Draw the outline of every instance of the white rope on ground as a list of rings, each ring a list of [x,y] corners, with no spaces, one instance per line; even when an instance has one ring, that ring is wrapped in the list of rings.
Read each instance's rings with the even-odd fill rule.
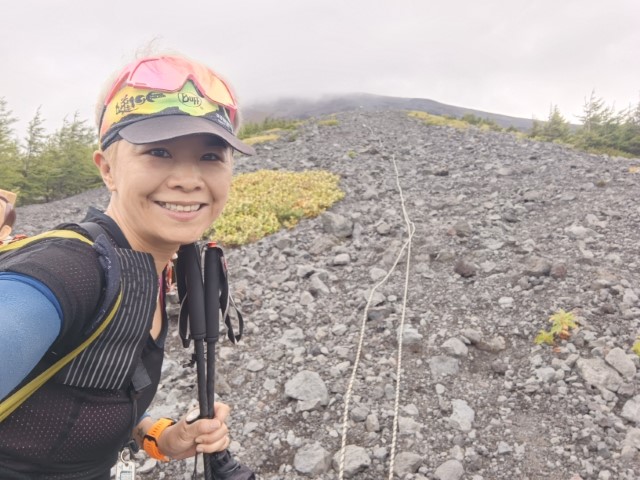
[[[400,325],[398,335],[398,352],[395,399],[391,448],[390,457],[389,474],[388,479],[393,480],[393,473],[397,440],[398,418],[400,399],[401,373],[402,363],[402,343],[406,313],[406,306],[408,294],[411,254],[412,239],[415,232],[415,224],[409,218],[406,208],[405,201],[399,179],[399,175],[394,156],[393,161],[396,176],[397,186],[399,191],[404,218],[409,236],[407,242],[407,254],[404,293],[401,317]]]
[[[399,252],[392,266],[384,277],[372,288],[365,308],[361,326],[357,350],[351,377],[345,395],[339,469],[339,480],[343,480],[344,474],[349,407],[362,350],[368,312],[374,294],[378,288],[386,282],[395,269],[403,255],[407,249],[407,261],[403,302],[398,340],[399,345],[396,378],[396,390],[395,399],[389,479],[393,478],[393,468],[397,437],[397,430],[401,376],[402,339],[404,327],[408,286],[411,244],[413,235],[415,231],[415,225],[410,220],[407,213],[403,192],[401,187],[395,154],[391,156],[396,176],[396,184],[399,191],[404,218],[409,236]]]

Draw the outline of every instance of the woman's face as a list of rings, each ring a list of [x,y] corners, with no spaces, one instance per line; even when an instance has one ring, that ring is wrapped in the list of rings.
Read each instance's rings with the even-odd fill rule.
[[[228,197],[232,176],[233,159],[230,148],[216,137],[202,134],[186,136],[150,144],[137,145],[121,140],[112,145],[105,154],[96,151],[94,158],[112,195],[107,212],[117,222],[134,249],[151,252],[166,249],[174,251],[181,245],[196,241],[221,213]]]

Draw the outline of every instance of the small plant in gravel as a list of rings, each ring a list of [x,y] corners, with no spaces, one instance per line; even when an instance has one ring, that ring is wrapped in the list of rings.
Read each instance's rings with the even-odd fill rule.
[[[577,323],[575,315],[571,312],[567,312],[561,309],[554,314],[550,316],[549,321],[552,324],[549,330],[540,330],[534,341],[538,345],[543,344],[554,345],[557,340],[560,339],[567,340],[571,335],[571,330],[577,328]]]
[[[204,237],[221,243],[226,246],[238,246],[256,241],[283,228],[291,228],[297,224],[300,219],[315,217],[344,197],[344,192],[338,188],[339,176],[323,170],[296,172],[262,170],[244,174],[234,177],[228,202],[221,216],[205,233]]]
[[[347,154],[350,159],[353,159],[357,157],[357,153],[355,151],[351,150],[347,152]]]
[[[638,337],[638,338],[634,343],[632,347],[632,351],[637,355],[640,357],[640,337]]]

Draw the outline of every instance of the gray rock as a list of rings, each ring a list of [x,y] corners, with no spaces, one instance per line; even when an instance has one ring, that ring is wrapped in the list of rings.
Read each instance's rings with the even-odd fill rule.
[[[638,303],[639,299],[637,294],[631,289],[627,288],[624,293],[623,298],[623,304],[629,306],[634,306]]]
[[[364,422],[367,418],[369,412],[368,408],[367,408],[363,406],[359,405],[357,406],[356,406],[351,409],[350,418],[356,422]]]
[[[501,441],[498,444],[497,451],[499,455],[503,455],[511,453],[513,450],[511,446],[507,442]]]
[[[466,357],[468,353],[468,349],[466,345],[460,339],[456,338],[450,338],[442,344],[443,350],[449,355],[456,357]]]
[[[636,367],[632,359],[621,348],[615,347],[605,357],[606,362],[616,370],[627,380],[632,380],[636,373]]]
[[[327,388],[325,384],[318,373],[306,370],[298,373],[290,380],[285,383],[285,396],[298,400],[298,411],[303,411],[314,410],[322,406],[326,406],[329,402],[329,397]]]
[[[310,278],[310,282],[311,284],[310,289],[311,293],[320,294],[318,293],[327,295],[330,294],[330,290],[328,286],[321,280],[321,276],[318,274],[313,274]]]
[[[606,365],[605,361],[601,358],[579,358],[576,363],[576,367],[579,374],[587,383],[595,387],[609,390],[614,392],[618,390],[622,383],[622,379],[618,372]]]
[[[534,256],[528,258],[525,264],[524,274],[528,276],[539,277],[547,276],[550,274],[552,266],[551,262],[543,258]]]
[[[367,469],[371,464],[371,459],[366,450],[362,447],[354,445],[347,445],[345,449],[344,466],[344,476],[347,478],[357,478],[357,475]],[[333,466],[334,470],[339,471],[341,458],[341,453],[339,450],[333,457]]]
[[[549,383],[554,380],[556,372],[552,367],[544,367],[536,369],[535,373],[538,380],[544,383]]]
[[[449,460],[438,466],[434,473],[435,478],[439,480],[460,480],[464,474],[464,469],[462,464],[457,460]]]
[[[380,423],[377,415],[373,414],[369,414],[371,415],[368,415],[365,421],[365,427],[368,433],[369,432],[376,432],[380,431]]]
[[[564,279],[567,275],[568,270],[566,264],[562,263],[554,263],[551,268],[550,272],[550,276],[555,279]]]
[[[476,343],[476,347],[480,350],[489,352],[496,353],[500,352],[506,349],[506,340],[501,336],[497,336],[488,340],[481,339]]]
[[[621,411],[620,416],[629,421],[634,423],[640,427],[640,395],[636,395],[636,396],[626,401]]]
[[[475,418],[475,411],[470,407],[466,401],[462,400],[452,400],[451,404],[453,409],[453,411],[449,419],[449,423],[455,428],[464,432],[468,432],[472,429]]]
[[[461,237],[467,237],[471,235],[472,231],[471,227],[469,223],[465,221],[459,221],[452,226],[450,231],[454,235]]]
[[[577,239],[582,239],[595,234],[592,230],[579,225],[572,225],[569,227],[565,228],[565,232],[572,238]]]
[[[501,308],[508,309],[513,308],[514,304],[514,299],[511,297],[500,297],[498,301],[498,303]]]
[[[395,456],[394,467],[394,471],[395,475],[401,478],[404,478],[404,476],[409,474],[416,473],[423,461],[422,456],[418,454],[409,452],[402,452]]]
[[[341,215],[330,212],[325,212],[322,216],[323,227],[326,232],[334,235],[339,238],[346,238],[352,235],[354,226],[352,221]]]
[[[388,235],[391,231],[391,227],[388,223],[384,222],[383,222],[376,226],[376,232],[381,235],[385,236]]]
[[[461,277],[468,278],[475,276],[477,272],[478,268],[475,264],[465,259],[459,259],[456,263],[454,267],[454,272],[461,276]]]
[[[482,339],[482,334],[479,330],[468,328],[466,328],[461,331],[461,335],[468,340],[470,344],[475,344],[473,345],[480,343]]]
[[[299,304],[303,306],[307,306],[313,303],[314,302],[314,298],[312,294],[308,291],[303,291],[300,296],[299,303]]]
[[[421,430],[421,425],[413,419],[409,417],[398,417],[398,429],[401,434],[406,435],[414,435]]]
[[[147,458],[142,466],[140,466],[136,469],[137,473],[142,474],[150,473],[157,467],[158,463],[159,462],[155,459],[151,458]]]
[[[637,450],[640,450],[640,428],[630,428],[627,433],[623,442],[624,445],[629,446]]]
[[[410,326],[404,326],[402,333],[402,345],[408,347],[421,346],[423,340],[423,336],[414,328]],[[400,332],[398,328],[398,337]]]
[[[294,329],[288,329],[284,331],[280,339],[276,340],[280,343],[285,345],[289,347],[294,347],[298,345],[303,341],[305,337],[304,333],[301,328],[297,327],[292,328]]]
[[[298,472],[315,478],[327,472],[331,465],[331,454],[324,449],[317,441],[315,443],[303,446],[297,450],[294,459],[294,467]]]
[[[343,266],[348,265],[351,261],[350,255],[347,253],[341,253],[337,255],[336,255],[333,260],[333,265],[338,266]]]
[[[370,277],[375,283],[383,278],[384,278],[387,273],[388,272],[384,270],[376,267],[372,267],[370,271]]]
[[[315,271],[315,267],[312,265],[299,265],[296,272],[297,276],[301,278],[306,278],[311,276]]]
[[[260,359],[251,359],[247,364],[245,368],[250,371],[253,372],[257,372],[263,370],[265,366],[263,361]]]
[[[436,377],[440,376],[453,375],[457,374],[459,370],[459,364],[458,359],[447,356],[435,356],[429,360],[429,364],[432,375],[436,376]]]

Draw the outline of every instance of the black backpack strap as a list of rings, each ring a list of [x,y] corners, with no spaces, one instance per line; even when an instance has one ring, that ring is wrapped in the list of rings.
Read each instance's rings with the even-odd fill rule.
[[[90,235],[91,239],[95,242],[100,235],[107,235],[105,230],[98,224],[94,222],[84,222],[77,224]]]

